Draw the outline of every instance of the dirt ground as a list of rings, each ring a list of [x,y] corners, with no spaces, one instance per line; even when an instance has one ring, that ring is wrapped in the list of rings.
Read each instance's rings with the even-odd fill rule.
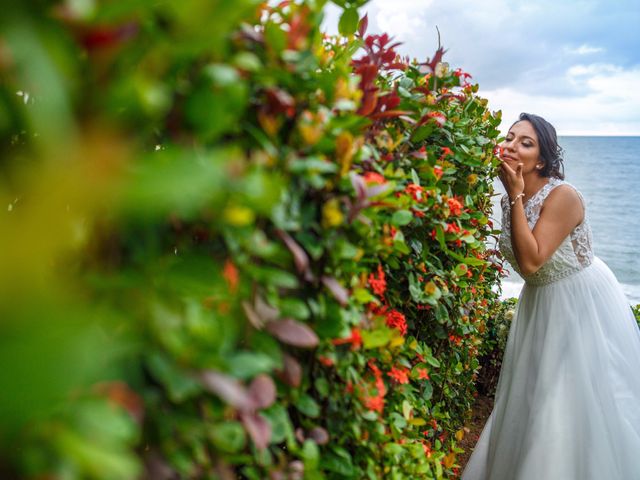
[[[470,456],[483,428],[485,423],[489,416],[493,407],[494,398],[479,394],[473,407],[473,416],[470,423],[465,427],[469,429],[468,433],[465,429],[465,435],[459,446],[466,451],[462,454],[458,455],[457,462],[460,466],[460,471],[462,472]]]

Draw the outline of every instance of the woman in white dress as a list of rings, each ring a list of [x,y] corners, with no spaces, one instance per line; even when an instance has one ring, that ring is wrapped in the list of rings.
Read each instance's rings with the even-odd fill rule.
[[[510,330],[492,412],[462,475],[462,480],[629,480],[640,479],[640,333],[628,301],[620,285],[607,265],[593,254],[591,236],[583,196],[565,180],[555,128],[537,115],[521,114],[520,119],[512,125],[502,146],[500,178],[508,193],[502,198],[503,217],[500,251],[525,281]],[[629,218],[630,212],[615,212],[622,219]],[[610,207],[615,210],[615,197]]]

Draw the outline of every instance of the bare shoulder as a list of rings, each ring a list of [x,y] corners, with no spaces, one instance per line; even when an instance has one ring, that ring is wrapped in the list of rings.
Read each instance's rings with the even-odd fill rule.
[[[543,205],[543,210],[547,211],[546,213],[555,216],[561,216],[578,224],[584,216],[584,208],[580,195],[572,185],[568,184],[563,184],[556,187],[550,192]]]

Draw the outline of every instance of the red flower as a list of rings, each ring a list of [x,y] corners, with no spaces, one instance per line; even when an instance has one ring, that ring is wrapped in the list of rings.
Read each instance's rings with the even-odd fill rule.
[[[441,147],[442,153],[438,160],[442,161],[447,155],[453,155],[453,151],[448,147]]]
[[[435,166],[434,167],[434,174],[438,180],[443,176],[443,171],[441,166],[437,165]]]
[[[437,232],[435,228],[430,232],[430,236],[432,239],[436,239],[437,235]]]
[[[368,171],[363,176],[364,179],[366,183],[370,183],[383,184],[386,182],[385,177],[380,174],[376,172]]]
[[[467,78],[471,78],[472,76],[468,73],[464,72],[459,68],[454,71],[454,75],[458,77],[461,77],[465,79]]]
[[[445,229],[446,233],[460,233],[461,230],[459,226],[454,222],[447,224]]]
[[[382,413],[384,408],[384,397],[379,396],[367,397],[364,398],[364,404],[366,408],[373,411],[377,411],[378,413]]]
[[[446,121],[446,117],[443,113],[435,111],[434,111],[427,113],[427,116],[435,121],[439,127],[442,127]]]
[[[405,316],[397,310],[392,310],[386,313],[386,325],[391,328],[395,328],[399,330],[402,335],[405,335],[408,329]]]
[[[423,218],[425,217],[425,213],[423,211],[412,209],[412,213],[413,213],[415,217],[419,218]]]
[[[385,274],[383,269],[381,265],[379,265],[377,270],[378,276],[373,273],[369,273],[368,282],[375,294],[381,297],[385,295],[386,289],[386,283]]]
[[[370,410],[382,413],[384,406],[384,397],[386,393],[386,390],[384,382],[382,378],[382,373],[373,360],[369,360],[368,366],[374,374],[375,380],[375,386],[378,393],[374,396],[364,396],[363,402],[366,408]]]
[[[420,368],[416,371],[418,371],[418,379],[420,379],[429,380],[430,378],[428,372],[428,370],[424,368]]]
[[[429,458],[431,457],[432,453],[431,446],[430,442],[423,442],[422,444],[425,455]]]
[[[405,191],[407,194],[411,195],[414,200],[419,202],[423,200],[424,196],[424,188],[419,185],[412,183],[411,183],[406,186]]]
[[[452,215],[457,216],[461,214],[462,212],[463,205],[458,199],[454,198],[450,198],[447,202]]]
[[[351,350],[356,350],[362,346],[362,338],[360,330],[357,328],[353,328],[349,337],[345,338],[332,339],[332,343],[335,345],[351,344]]]
[[[390,371],[388,372],[388,376],[392,378],[400,384],[405,384],[409,383],[409,369],[401,367],[400,368],[392,367]]]
[[[227,283],[231,291],[236,292],[239,281],[239,275],[238,270],[231,260],[227,259],[225,263],[223,269],[223,277]]]
[[[318,361],[323,365],[329,367],[334,365],[334,361],[331,358],[321,355],[319,356],[318,357]]]

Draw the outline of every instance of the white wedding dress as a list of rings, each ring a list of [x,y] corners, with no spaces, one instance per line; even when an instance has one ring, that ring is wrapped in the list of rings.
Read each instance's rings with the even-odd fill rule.
[[[462,476],[462,480],[640,480],[640,332],[622,288],[607,265],[593,254],[590,228],[586,219],[567,237],[545,265],[532,275],[522,275],[525,281],[511,325],[493,408]],[[554,178],[525,203],[525,213],[531,230],[537,222],[544,200],[554,188],[568,183]],[[502,199],[503,218],[499,249],[517,272],[518,268],[511,244],[510,203],[505,195]]]

